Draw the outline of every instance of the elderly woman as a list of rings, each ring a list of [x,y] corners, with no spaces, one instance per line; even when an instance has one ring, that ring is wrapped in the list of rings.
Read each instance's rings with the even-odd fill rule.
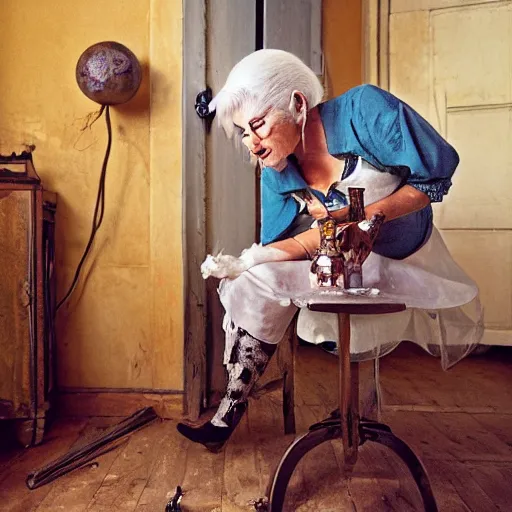
[[[310,287],[310,260],[319,244],[319,231],[315,226],[315,220],[330,216],[341,222],[347,218],[347,187],[365,187],[365,214],[369,220],[377,211],[385,214],[385,221],[364,267],[365,285],[400,297],[409,307],[405,312],[383,316],[352,316],[352,356],[354,360],[371,359],[387,354],[402,340],[414,341],[441,358],[445,368],[462,358],[478,343],[482,333],[482,320],[477,287],[453,261],[434,226],[431,202],[440,202],[451,186],[451,177],[459,162],[457,153],[417,112],[391,94],[371,85],[357,87],[336,98],[322,103],[323,89],[316,75],[294,55],[278,50],[260,50],[246,57],[233,68],[224,86],[210,105],[229,137],[236,132],[252,155],[258,158],[263,169],[261,179],[262,214],[261,245],[251,247],[238,258],[230,256],[209,257],[203,265],[203,275],[223,278],[218,291],[225,310],[224,328],[226,332],[225,363],[229,374],[227,391],[214,417],[199,427],[179,423],[178,429],[184,436],[213,450],[219,449],[227,441],[246,409],[249,392],[263,371],[297,310],[295,303],[282,299],[303,296]],[[337,339],[336,317],[303,309],[299,315],[298,330],[301,338],[314,343]]]

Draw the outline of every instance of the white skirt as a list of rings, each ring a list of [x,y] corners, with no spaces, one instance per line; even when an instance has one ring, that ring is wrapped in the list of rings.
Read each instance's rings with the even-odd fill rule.
[[[404,340],[415,342],[432,354],[440,357],[443,368],[448,368],[467,355],[480,341],[483,334],[483,315],[476,285],[453,260],[438,231],[434,228],[428,242],[414,254],[402,260],[394,260],[372,253],[363,265],[363,278],[365,287],[376,288],[386,295],[406,304],[407,308],[404,312],[382,315],[351,315],[351,353],[354,360],[374,359],[388,353]],[[299,307],[305,305],[300,299],[311,292],[310,277],[310,261],[290,261],[257,265],[233,280],[225,279],[219,285],[219,295],[226,312],[224,327],[227,333],[225,355],[229,357],[236,327],[243,328],[254,337],[268,343],[279,343]],[[337,315],[315,312],[302,307],[298,319],[298,334],[300,338],[313,343],[338,340]]]

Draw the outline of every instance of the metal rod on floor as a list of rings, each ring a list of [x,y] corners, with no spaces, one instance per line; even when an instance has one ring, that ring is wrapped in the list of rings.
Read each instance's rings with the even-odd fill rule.
[[[112,443],[155,420],[159,417],[151,406],[138,411],[131,416],[109,429],[98,438],[84,446],[72,450],[63,456],[53,461],[42,468],[30,472],[26,479],[26,484],[28,488],[32,490],[44,485],[92,460],[102,454],[118,446],[107,446]]]

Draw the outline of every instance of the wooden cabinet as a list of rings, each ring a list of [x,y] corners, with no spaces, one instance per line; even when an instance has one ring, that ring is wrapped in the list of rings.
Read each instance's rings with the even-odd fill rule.
[[[44,190],[32,162],[32,154],[24,152],[20,155],[0,156],[0,420],[16,420],[16,430],[20,441],[25,447],[41,442],[54,388],[54,326],[55,302],[54,239],[56,195]]]

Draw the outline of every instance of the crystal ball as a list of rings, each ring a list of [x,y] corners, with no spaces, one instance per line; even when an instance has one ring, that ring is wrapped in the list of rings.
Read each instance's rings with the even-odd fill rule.
[[[142,77],[141,67],[137,58],[128,48],[117,42],[107,41],[92,45],[83,52],[78,61],[76,68],[76,80],[82,92],[90,99],[102,105],[113,105],[125,103],[135,95],[140,85]]]

